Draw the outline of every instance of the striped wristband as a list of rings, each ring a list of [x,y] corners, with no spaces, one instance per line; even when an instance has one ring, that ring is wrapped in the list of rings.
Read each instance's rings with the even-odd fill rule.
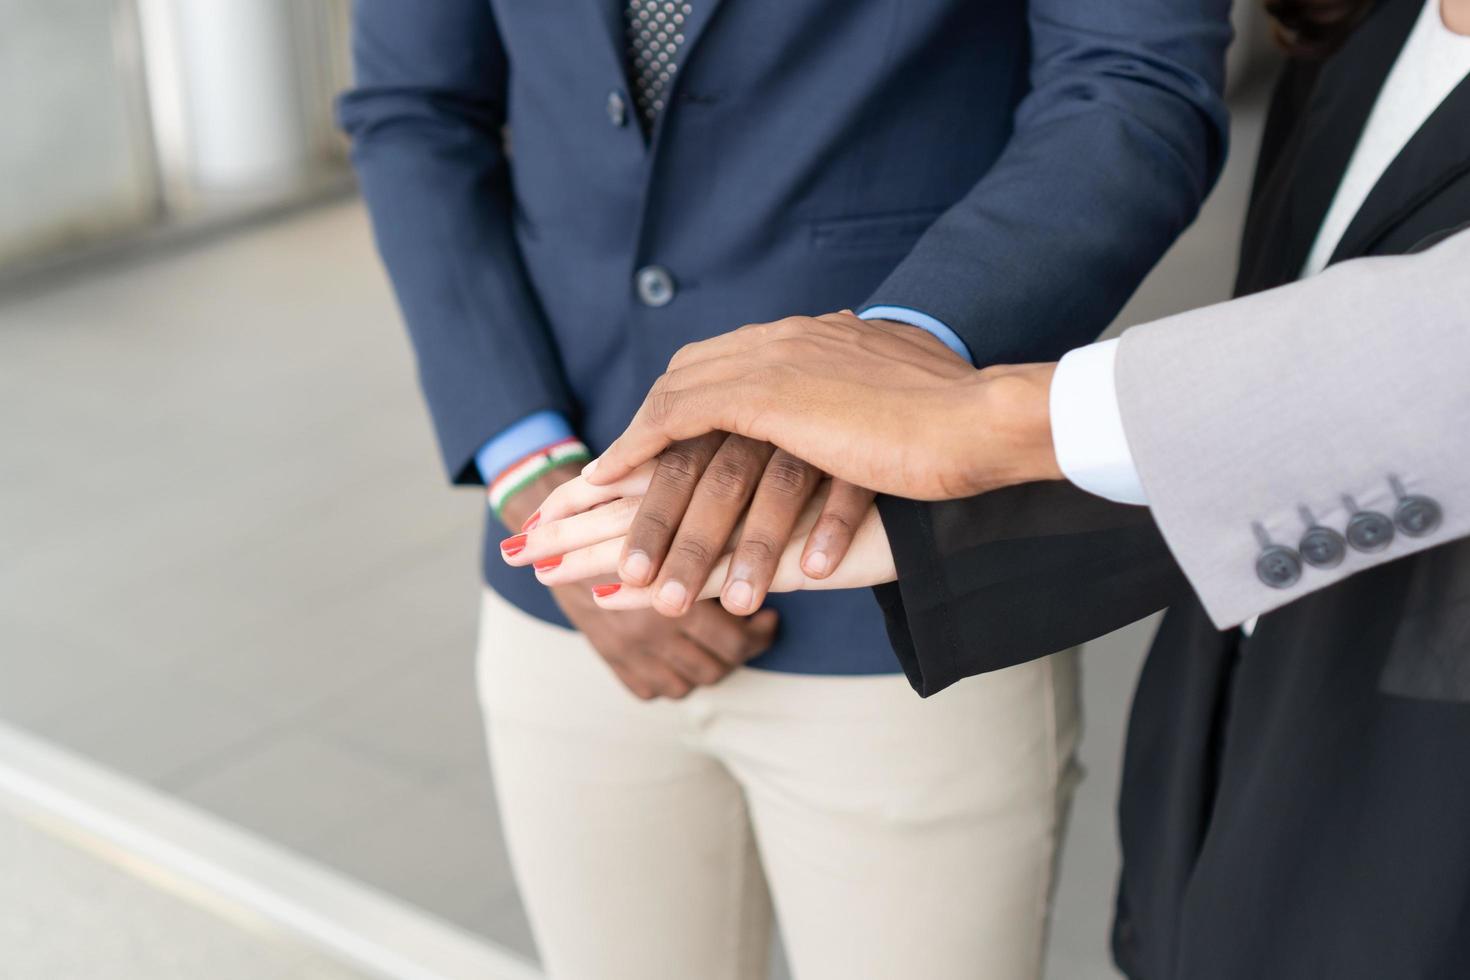
[[[560,466],[571,463],[585,463],[591,459],[591,453],[586,445],[574,437],[569,437],[528,455],[505,469],[488,487],[489,505],[498,520],[502,517],[502,510],[509,500],[543,475]]]

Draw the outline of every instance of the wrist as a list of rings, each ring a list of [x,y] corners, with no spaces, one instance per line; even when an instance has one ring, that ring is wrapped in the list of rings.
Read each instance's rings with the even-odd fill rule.
[[[515,520],[519,514],[524,513],[529,516],[550,491],[544,490],[538,494],[536,490],[544,484],[547,476],[560,470],[575,467],[574,476],[591,458],[588,448],[578,439],[569,437],[537,450],[506,468],[490,482],[487,488],[487,500],[492,511],[506,526],[519,529],[524,520]],[[565,482],[570,477],[557,480],[551,488]],[[526,511],[526,497],[530,497],[531,509]]]
[[[978,371],[970,400],[977,426],[971,430],[985,435],[967,443],[971,457],[965,466],[982,491],[1024,483],[1065,478],[1058,463],[1053,443],[1050,409],[1050,389],[1056,366],[1055,362],[999,366]]]
[[[914,342],[953,354],[955,351],[947,344],[932,332],[914,324],[903,321],[880,318],[868,321],[902,336],[906,336]]]
[[[553,490],[578,476],[583,465],[581,461],[571,461],[550,467],[522,485],[502,502],[496,515],[509,530],[518,531],[532,518],[540,505]]]

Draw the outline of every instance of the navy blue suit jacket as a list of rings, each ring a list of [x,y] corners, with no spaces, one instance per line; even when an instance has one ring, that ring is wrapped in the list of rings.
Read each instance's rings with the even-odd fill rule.
[[[619,433],[678,347],[750,322],[877,304],[914,308],[945,322],[964,339],[978,364],[1049,359],[1096,336],[1194,214],[1222,164],[1227,122],[1220,99],[1230,0],[693,0],[668,108],[647,140],[633,117],[624,66],[621,0],[358,0],[355,21],[356,86],[339,106],[379,243],[409,327],[448,474],[458,483],[480,482],[473,456],[488,439],[534,411],[561,411],[596,452]],[[775,597],[783,622],[777,645],[753,665],[818,674],[895,670],[877,607],[866,591]],[[555,604],[527,571],[504,567],[491,529],[484,566],[488,583],[530,612],[561,623]],[[652,264],[670,270],[674,299],[658,307],[640,301],[635,272]]]

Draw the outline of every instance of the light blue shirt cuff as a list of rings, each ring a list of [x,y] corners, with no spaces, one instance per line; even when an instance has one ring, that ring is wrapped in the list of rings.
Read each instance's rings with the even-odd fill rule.
[[[571,426],[561,413],[551,410],[543,410],[532,414],[516,422],[488,441],[475,456],[476,464],[483,480],[488,484],[515,463],[532,454],[574,435]]]
[[[857,314],[861,319],[870,320],[881,319],[902,322],[929,332],[946,346],[973,366],[974,359],[965,343],[954,330],[941,321],[923,312],[900,306],[870,306]]]

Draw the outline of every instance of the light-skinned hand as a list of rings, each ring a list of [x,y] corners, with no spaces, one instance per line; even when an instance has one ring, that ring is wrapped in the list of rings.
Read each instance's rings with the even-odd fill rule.
[[[638,494],[652,481],[653,465],[648,464],[615,485],[600,488],[583,479],[570,481],[552,493],[540,507],[541,519],[526,535],[524,550],[505,559],[512,565],[531,565],[542,583],[558,588],[578,583],[598,583],[589,590],[600,608],[608,610],[646,610],[655,605],[657,595],[652,587],[606,582],[617,572],[640,501]],[[821,577],[808,574],[802,566],[810,532],[820,517],[829,487],[825,485],[806,501],[774,558],[769,592],[865,587],[894,579],[893,558],[876,507],[871,504],[855,524],[852,542],[842,563]],[[729,536],[730,546],[721,550],[691,601],[721,595],[738,548],[732,543],[739,540],[738,528]]]
[[[713,602],[695,603],[681,619],[673,620],[646,609],[631,614],[604,610],[586,584],[548,583],[554,601],[628,690],[640,699],[681,698],[697,687],[715,684],[737,667],[770,647],[778,624],[774,610],[749,618],[736,617]],[[503,511],[507,522],[526,529],[502,542],[502,556],[517,565],[555,556],[524,550],[546,510],[538,506],[558,488],[573,482],[586,485],[569,466],[550,472],[510,500]],[[527,556],[523,562],[511,561],[522,554]]]

